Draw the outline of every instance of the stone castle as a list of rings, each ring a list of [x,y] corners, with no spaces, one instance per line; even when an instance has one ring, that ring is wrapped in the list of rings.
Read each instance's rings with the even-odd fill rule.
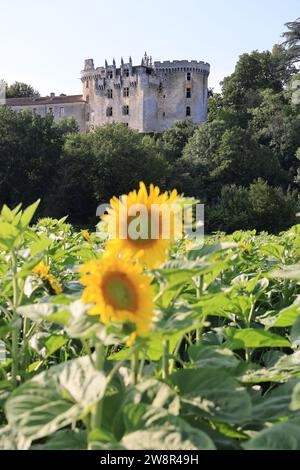
[[[56,96],[52,93],[47,97],[42,97],[7,99],[6,104],[18,112],[28,109],[43,116],[49,113],[53,113],[55,121],[65,117],[74,117],[77,121],[81,131],[86,132],[97,126],[115,122],[119,122],[141,132],[161,132],[172,126],[177,120],[192,119],[197,125],[206,120],[207,116],[209,63],[183,60],[177,61],[152,62],[152,58],[145,53],[140,65],[134,66],[131,57],[126,64],[121,58],[120,68],[116,66],[115,59],[111,66],[105,61],[105,66],[95,68],[93,59],[87,59],[81,74],[83,89],[83,95],[68,96],[64,95]]]

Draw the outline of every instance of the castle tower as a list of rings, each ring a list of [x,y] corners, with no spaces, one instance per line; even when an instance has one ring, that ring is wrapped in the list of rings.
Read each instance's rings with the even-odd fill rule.
[[[111,122],[121,122],[141,132],[160,132],[172,126],[178,120],[191,119],[197,124],[204,122],[207,118],[208,86],[208,77],[210,70],[209,64],[203,62],[182,60],[178,61],[152,62],[152,58],[145,53],[140,66],[133,66],[131,56],[127,63],[121,58],[121,66],[117,67],[114,59],[112,66],[105,62],[105,67],[95,68],[93,59],[86,60],[84,69],[81,74],[81,78],[83,85],[83,97],[87,103],[87,127],[101,125]]]

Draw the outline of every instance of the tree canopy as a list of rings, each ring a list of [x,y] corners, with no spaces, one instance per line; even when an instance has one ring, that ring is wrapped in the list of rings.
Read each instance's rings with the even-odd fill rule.
[[[285,39],[282,45],[286,46],[290,60],[293,63],[300,61],[300,17],[294,21],[289,22],[285,24],[287,31],[282,34]]]
[[[7,98],[19,98],[30,97],[39,96],[39,92],[32,87],[31,85],[21,82],[16,81],[16,82],[8,86],[7,84],[6,93]]]

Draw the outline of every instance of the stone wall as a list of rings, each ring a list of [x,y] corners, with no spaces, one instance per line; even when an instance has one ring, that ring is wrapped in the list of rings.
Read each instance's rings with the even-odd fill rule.
[[[195,61],[174,61],[156,62],[152,66],[152,61],[145,57],[141,66],[132,66],[132,62],[126,63],[122,62],[121,67],[117,68],[115,64],[96,68],[92,59],[86,60],[84,69],[81,76],[83,85],[83,97],[87,101],[90,115],[90,126],[97,126],[112,122],[121,122],[141,132],[160,132],[172,126],[177,120],[192,119],[197,125],[207,119],[208,86],[207,81],[210,69],[209,64]],[[129,106],[129,115],[123,115],[123,109],[125,105]],[[129,88],[129,97],[124,97],[124,88]],[[191,97],[187,98],[187,88],[191,89]],[[191,114],[187,117],[187,107],[190,107]],[[108,116],[108,108],[112,108],[112,115]]]
[[[45,117],[47,113],[52,113],[56,122],[62,119],[71,117],[76,119],[81,132],[86,132],[86,103],[82,100],[84,99],[71,101],[69,97],[65,97],[69,100],[65,103],[61,97],[57,97],[57,101],[54,97],[53,99],[39,98],[35,100],[29,99],[7,99],[5,103],[15,111],[18,112],[29,110],[42,116]]]

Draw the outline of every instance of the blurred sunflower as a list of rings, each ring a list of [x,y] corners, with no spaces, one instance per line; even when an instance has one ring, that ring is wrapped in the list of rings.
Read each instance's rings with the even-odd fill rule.
[[[50,286],[57,296],[58,295],[62,292],[62,287],[61,283],[57,280],[53,274],[49,274],[50,268],[50,266],[46,265],[42,260],[32,271],[33,273],[38,275],[39,276],[41,280],[46,281],[50,284]]]
[[[57,296],[58,295],[62,293],[62,286],[60,282],[56,279],[54,275],[50,274],[49,274],[47,278],[48,281],[51,287]]]
[[[92,242],[92,238],[89,233],[88,230],[82,230],[81,233],[84,239],[89,242]]]
[[[142,181],[138,191],[134,190],[127,195],[123,195],[120,199],[113,197],[110,202],[111,207],[107,211],[108,213],[101,217],[107,224],[107,228],[110,234],[110,238],[107,244],[107,250],[112,253],[117,253],[128,251],[133,255],[138,257],[144,264],[151,268],[156,266],[165,261],[167,253],[175,239],[180,237],[182,233],[182,216],[178,193],[175,189],[170,193],[167,192],[161,193],[159,187],[155,186],[152,183],[148,192],[144,183]]]
[[[243,249],[243,251],[249,255],[251,255],[253,251],[253,250],[252,246],[248,243],[244,241],[242,242],[240,242],[238,246]]]
[[[34,274],[38,274],[41,279],[46,278],[48,275],[50,268],[50,266],[46,265],[45,264],[42,260],[32,271]]]
[[[88,315],[99,315],[101,320],[104,324],[108,324],[112,322],[122,323],[127,321],[136,324],[136,335],[145,336],[149,330],[155,317],[153,297],[152,276],[147,275],[142,273],[142,268],[139,264],[130,262],[127,254],[121,257],[109,254],[102,259],[89,261],[80,268],[82,276],[80,281],[85,287],[82,297],[83,303],[93,305],[88,311]]]

